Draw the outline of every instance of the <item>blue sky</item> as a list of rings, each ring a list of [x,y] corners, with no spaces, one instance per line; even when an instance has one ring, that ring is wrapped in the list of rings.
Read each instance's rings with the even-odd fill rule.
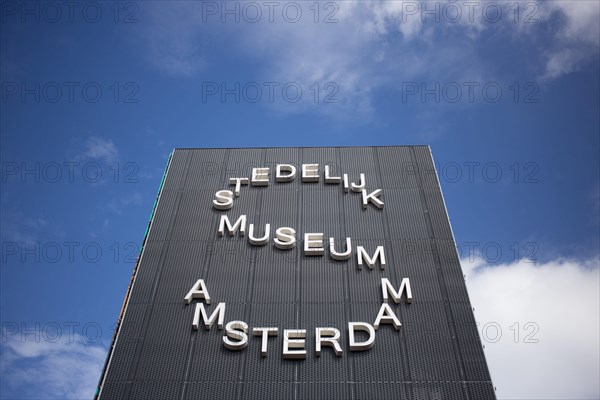
[[[2,159],[1,202],[2,263],[0,289],[2,333],[1,398],[82,398],[93,393],[169,154],[174,147],[332,146],[429,144],[433,152],[478,321],[498,323],[505,336],[496,342],[483,337],[492,374],[500,398],[598,398],[598,260],[600,191],[599,176],[600,154],[599,2],[591,1],[455,2],[386,2],[372,1],[248,3],[228,2],[81,2],[74,6],[33,2],[1,2],[0,52],[1,82],[0,155]],[[538,322],[538,344],[513,339],[514,323]],[[517,372],[512,361],[540,372],[534,378]],[[74,373],[84,366],[91,372],[75,380]],[[570,376],[572,382],[554,386],[559,376]],[[520,287],[505,301],[507,288]],[[47,377],[31,381],[33,372]]]

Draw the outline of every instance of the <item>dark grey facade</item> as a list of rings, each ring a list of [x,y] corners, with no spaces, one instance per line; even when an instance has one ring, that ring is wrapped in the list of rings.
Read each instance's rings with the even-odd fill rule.
[[[207,149],[176,149],[172,154],[134,275],[97,395],[101,399],[324,399],[496,399],[467,292],[442,194],[428,146],[382,147]],[[209,316],[220,302],[226,303],[225,321],[244,320],[249,327],[247,348],[237,351],[226,349],[223,343],[224,330],[217,327],[192,329],[196,299],[189,304],[183,299],[198,279],[204,279],[212,304],[205,304]],[[382,305],[382,278],[387,278],[397,290],[403,278],[409,278],[413,300],[388,303],[402,326],[397,330],[389,323],[378,328],[372,349],[352,352],[348,345],[348,323],[356,320],[373,324]],[[228,178],[251,177],[253,168],[270,167],[269,186],[243,186],[231,209],[223,212],[212,206],[217,190],[234,190]],[[360,173],[365,173],[367,193],[382,188],[383,210],[371,204],[363,209],[361,193],[345,192],[342,184],[325,184],[324,166],[329,164],[331,175],[348,174],[350,182],[358,182]],[[267,222],[272,227],[268,244],[261,246],[250,245],[247,226],[245,236],[218,236],[220,217],[226,214],[233,223],[243,213],[256,228],[255,236],[263,235]],[[297,360],[284,359],[282,355],[284,329],[306,329],[306,359]],[[315,327],[334,327],[340,331],[343,354],[337,357],[331,347],[324,347],[320,356],[315,355]],[[303,235],[314,232],[324,233],[324,256],[306,256],[303,251]],[[384,246],[386,265],[358,266],[356,246],[363,246],[370,256],[378,246]],[[289,251],[274,247],[275,229],[289,226],[296,231],[297,245]],[[343,248],[345,238],[350,236],[353,250],[351,259],[340,262],[329,257],[329,237],[335,238],[338,251]],[[279,327],[278,336],[269,339],[267,357],[261,357],[261,338],[250,333],[254,327]],[[295,180],[284,183],[275,182],[275,164],[292,164],[298,169]],[[319,164],[319,182],[302,182],[301,164]]]

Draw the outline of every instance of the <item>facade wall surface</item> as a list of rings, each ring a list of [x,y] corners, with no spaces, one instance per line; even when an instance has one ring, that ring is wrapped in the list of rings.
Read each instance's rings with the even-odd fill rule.
[[[496,399],[470,303],[429,146],[377,147],[209,149],[177,149],[173,152],[160,193],[97,396],[106,399]],[[397,331],[392,324],[382,324],[376,332],[374,347],[364,351],[350,351],[348,344],[348,322],[366,322],[373,325],[383,303],[382,278],[387,278],[397,291],[403,278],[409,278],[413,301],[408,304],[405,292],[400,302],[387,303],[402,325]],[[223,345],[224,330],[191,327],[197,303],[203,303],[209,316],[220,302],[226,304],[224,322],[245,321],[250,329],[247,348],[236,352]],[[253,168],[270,167],[268,187],[243,186],[231,209],[223,212],[212,206],[216,191],[233,189],[228,178],[251,177]],[[358,182],[360,173],[365,174],[367,193],[382,188],[383,210],[370,203],[363,209],[361,193],[343,191],[343,184],[325,184],[324,165],[329,165],[333,176],[348,174],[349,182]],[[268,222],[272,231],[267,245],[251,246],[247,234],[221,237],[217,231],[222,214],[233,222],[243,214],[256,229],[255,236],[262,236]],[[306,329],[306,359],[299,360],[283,359],[284,329]],[[336,356],[332,347],[323,347],[320,357],[315,354],[315,327],[333,327],[340,331],[341,356]],[[303,248],[304,233],[324,232],[324,256],[305,256]],[[289,226],[296,231],[297,245],[289,251],[274,247],[275,229]],[[363,246],[370,256],[383,245],[386,261],[383,269],[379,259],[372,268],[358,265],[356,246]],[[342,251],[346,236],[352,239],[352,259],[335,261],[329,255],[328,237],[335,238],[337,251]],[[253,327],[278,327],[278,336],[269,339],[267,357],[261,357],[261,337],[252,336]],[[184,298],[198,279],[204,279],[212,304],[196,298],[188,305]],[[297,169],[295,180],[285,183],[275,183],[275,164],[293,164]],[[319,182],[302,182],[302,164],[319,164]],[[368,335],[360,332],[356,340],[365,340]]]

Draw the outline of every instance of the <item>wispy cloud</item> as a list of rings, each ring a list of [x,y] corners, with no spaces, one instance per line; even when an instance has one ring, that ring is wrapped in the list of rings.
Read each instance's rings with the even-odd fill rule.
[[[37,235],[27,232],[25,232],[18,228],[12,227],[3,228],[1,237],[3,242],[9,242],[23,244],[29,248],[34,247],[38,243],[38,239]]]
[[[167,4],[161,4],[156,7],[149,7],[149,12],[146,16],[149,22],[142,31],[142,42],[146,50],[146,56],[152,65],[169,76],[190,78],[202,71],[207,64],[207,55],[204,50],[207,35],[203,31],[202,27],[201,8],[200,4],[185,3],[181,2],[175,8]]]
[[[85,149],[79,158],[86,159],[91,159],[103,161],[108,164],[115,162],[118,158],[119,153],[117,149],[112,140],[94,136],[88,138],[85,142]]]
[[[223,54],[257,61],[260,75],[267,81],[300,83],[305,92],[301,102],[292,104],[277,102],[269,105],[282,112],[294,112],[312,110],[333,115],[351,114],[360,118],[373,114],[373,98],[379,90],[397,89],[401,82],[415,79],[455,81],[462,79],[497,78],[496,74],[506,73],[499,67],[496,71],[485,45],[489,37],[502,37],[518,46],[530,46],[528,63],[537,70],[534,79],[555,79],[576,70],[598,55],[598,22],[600,15],[598,1],[571,1],[472,2],[468,3],[441,1],[427,3],[411,1],[328,2],[338,7],[333,17],[338,22],[324,23],[324,17],[334,10],[322,9],[326,3],[320,3],[321,11],[318,24],[314,22],[314,11],[303,5],[303,17],[293,24],[280,18],[284,3],[280,4],[271,23],[265,10],[258,23],[235,22],[235,16],[228,15],[224,24],[221,10],[226,2],[215,2],[218,14],[208,16],[201,3],[180,3],[176,9],[156,3],[147,6],[149,24],[142,40],[146,45],[148,57],[161,69],[169,74],[188,77],[197,75]],[[339,90],[337,103],[324,105],[314,101],[310,86],[316,83],[335,82]],[[501,19],[494,22],[495,7],[500,7]],[[427,14],[425,9],[437,8],[438,16]],[[458,5],[459,9],[446,9],[446,4]],[[461,17],[453,23],[457,11]],[[216,47],[227,51],[215,52]],[[228,6],[233,9],[237,1]]]
[[[590,60],[598,56],[600,49],[600,2],[594,1],[543,1],[538,0],[537,4],[545,13],[545,17],[549,19],[558,15],[562,20],[559,27],[555,32],[551,47],[545,50],[546,66],[543,79],[555,79],[561,76],[578,70]]]
[[[7,213],[7,216],[4,220],[0,232],[0,237],[3,242],[11,242],[17,244],[22,244],[29,248],[35,247],[39,242],[40,235],[48,234],[49,221],[42,217],[31,217],[23,215],[20,211],[11,208],[12,213]]]
[[[137,192],[135,192],[119,198],[111,200],[107,205],[108,209],[118,215],[122,215],[126,208],[133,205],[141,205],[143,198],[141,194]],[[104,219],[103,225],[105,228],[108,224],[108,219]]]
[[[600,335],[599,258],[584,260],[557,260],[541,264],[535,264],[527,260],[496,266],[487,265],[481,258],[462,259],[462,265],[467,277],[467,284],[471,301],[486,350],[486,356],[499,399],[596,399],[600,397],[599,380],[600,373],[599,362],[600,349],[598,339]]]
[[[37,217],[39,218],[26,218],[24,222],[26,223],[24,224],[31,228],[38,232],[48,225],[48,221],[41,217]]]
[[[21,340],[21,335],[5,335],[1,344],[2,354],[0,361],[0,372],[2,376],[3,395],[8,395],[13,399],[76,399],[93,398],[107,352],[105,348],[97,344],[86,343],[84,338],[75,333],[69,340],[62,339],[54,343],[42,340],[36,342],[33,335],[28,336],[27,340]]]

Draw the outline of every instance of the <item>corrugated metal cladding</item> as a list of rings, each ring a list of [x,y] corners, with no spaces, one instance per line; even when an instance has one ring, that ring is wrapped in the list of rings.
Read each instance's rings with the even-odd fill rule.
[[[176,149],[173,153],[119,329],[101,382],[99,398],[105,399],[432,399],[496,399],[474,318],[429,147],[425,146],[379,147],[208,149]],[[210,314],[219,302],[226,302],[225,323],[240,319],[252,327],[279,327],[279,337],[269,339],[268,357],[260,357],[261,339],[250,335],[248,348],[234,352],[223,347],[224,330],[191,329],[196,299],[188,306],[183,299],[198,278],[204,279],[213,302],[206,309]],[[389,303],[403,325],[397,332],[392,325],[382,325],[377,332],[373,349],[352,353],[348,347],[348,321],[363,321],[373,324],[382,303],[381,280],[385,276],[397,289],[403,277],[410,278],[414,302]],[[211,205],[217,190],[232,189],[227,180],[232,177],[250,177],[252,167],[271,167],[269,187],[244,186],[230,211],[218,211]],[[233,220],[245,213],[262,235],[266,223],[272,224],[270,244],[260,247],[249,245],[247,237],[220,237],[217,231],[219,219],[224,212]],[[328,254],[328,246],[323,257],[308,257],[303,254],[301,238],[309,232],[323,232],[326,238],[335,237],[340,251],[344,237],[350,237],[354,251],[351,261],[333,261]],[[380,188],[385,206],[382,211],[371,205],[363,210],[360,193],[344,193],[342,185],[324,184],[324,165],[330,165],[334,175],[348,174],[351,182],[358,182],[360,172],[365,174],[368,192]],[[306,360],[285,360],[282,355],[283,329],[307,329]],[[341,331],[342,357],[335,356],[332,348],[324,347],[320,358],[314,353],[315,327],[335,327]],[[386,268],[357,268],[356,249],[361,244],[371,255],[379,244],[385,247]],[[274,229],[286,226],[295,228],[299,242],[294,250],[282,251],[273,246]],[[275,183],[274,171],[276,163],[294,164],[299,174],[292,183]],[[319,183],[304,183],[299,176],[304,163],[318,163],[321,175]]]

